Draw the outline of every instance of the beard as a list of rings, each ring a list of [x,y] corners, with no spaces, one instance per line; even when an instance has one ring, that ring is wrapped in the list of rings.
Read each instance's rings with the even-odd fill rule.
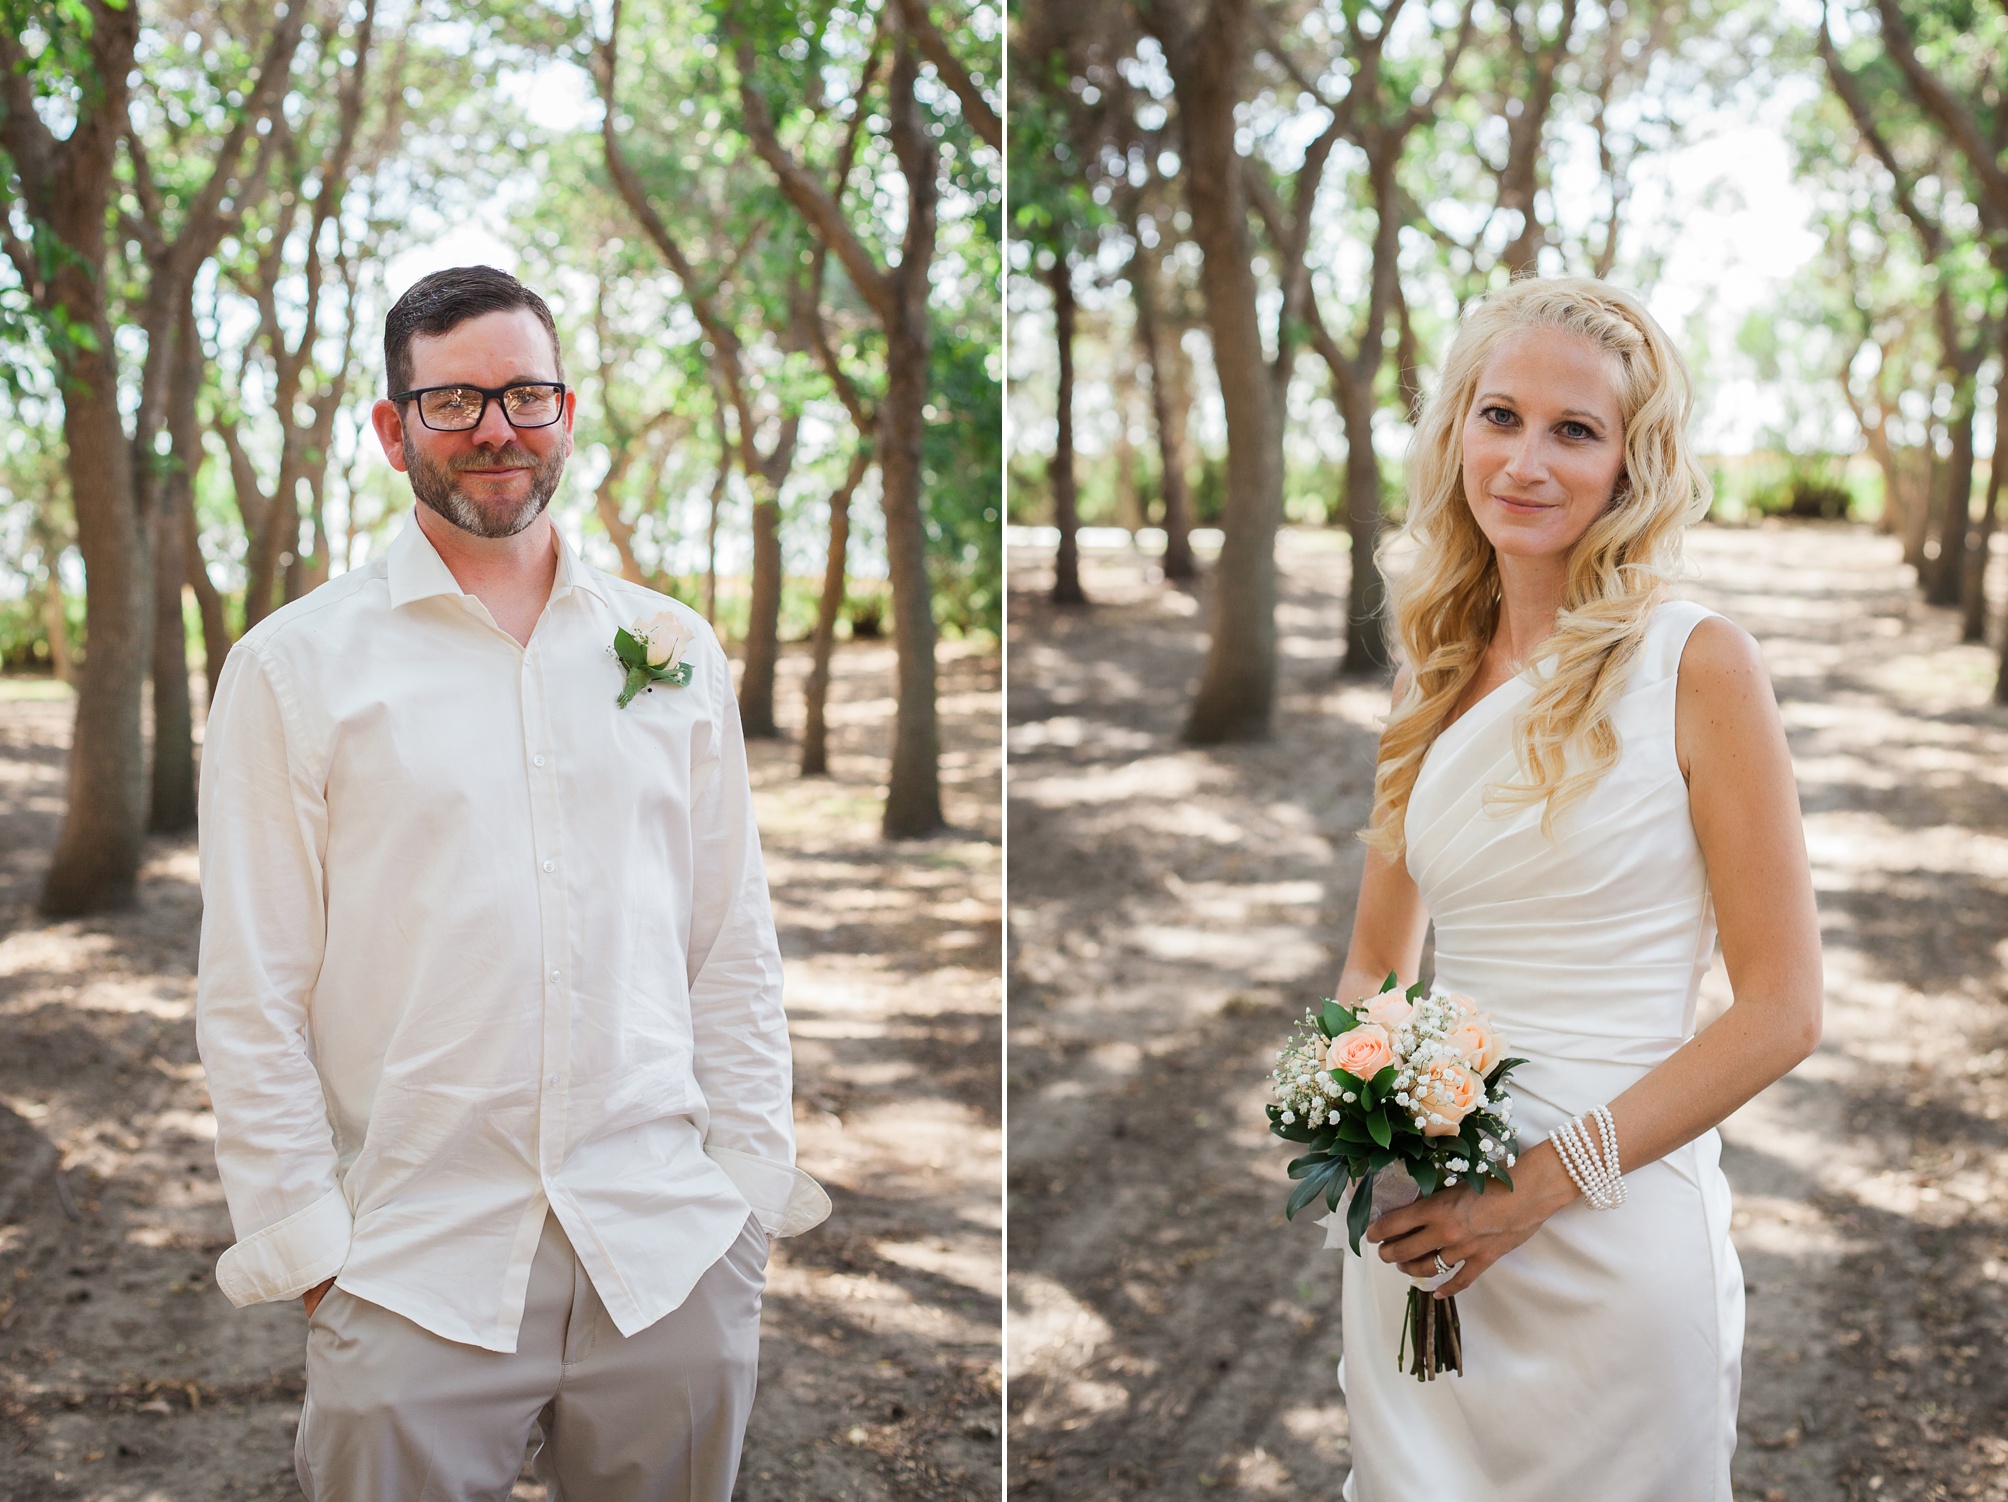
[[[407,433],[403,447],[408,478],[417,499],[460,530],[481,538],[498,539],[515,536],[530,525],[545,509],[561,478],[566,456],[558,451],[541,460],[513,441],[493,450],[466,455],[442,465],[421,454]],[[523,466],[531,469],[531,486],[520,502],[506,503],[506,509],[491,509],[476,502],[459,487],[455,477],[461,469],[499,465]]]

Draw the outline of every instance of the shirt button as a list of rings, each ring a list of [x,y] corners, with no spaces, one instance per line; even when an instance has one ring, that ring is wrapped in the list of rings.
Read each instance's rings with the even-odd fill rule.
[[[533,762],[536,767],[542,767],[546,764],[546,759],[543,755],[538,755],[533,758]]]
[[[554,871],[555,867],[555,862],[547,858],[542,864],[542,868],[546,873]]]
[[[559,1080],[556,1075],[547,1077],[546,1086],[555,1088],[559,1084]]]
[[[560,972],[554,969],[554,970],[550,972],[550,978],[554,983],[560,980]]]

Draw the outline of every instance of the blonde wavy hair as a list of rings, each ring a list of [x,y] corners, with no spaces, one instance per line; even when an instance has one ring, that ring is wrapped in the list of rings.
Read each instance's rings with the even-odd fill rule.
[[[1552,329],[1576,336],[1609,356],[1623,423],[1624,464],[1609,507],[1591,524],[1570,555],[1565,595],[1553,634],[1529,655],[1532,661],[1555,660],[1515,727],[1520,779],[1488,790],[1488,801],[1507,806],[1543,805],[1542,829],[1552,838],[1555,819],[1586,797],[1621,754],[1613,714],[1655,606],[1681,562],[1683,530],[1707,511],[1713,490],[1685,440],[1692,399],[1687,367],[1665,333],[1633,295],[1596,280],[1525,278],[1489,296],[1464,316],[1445,361],[1438,387],[1419,415],[1408,458],[1407,524],[1381,549],[1384,569],[1391,551],[1413,544],[1413,562],[1391,589],[1396,630],[1412,676],[1381,737],[1368,844],[1398,859],[1405,849],[1404,817],[1425,754],[1477,672],[1499,622],[1501,587],[1497,557],[1470,510],[1463,487],[1461,433],[1482,371],[1502,341],[1529,330]]]

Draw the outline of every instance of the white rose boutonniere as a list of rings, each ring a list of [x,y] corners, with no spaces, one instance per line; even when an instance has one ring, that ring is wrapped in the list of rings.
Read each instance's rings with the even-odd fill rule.
[[[651,689],[656,682],[681,687],[690,683],[694,667],[683,660],[685,651],[695,639],[695,633],[671,612],[665,611],[635,623],[630,629],[617,629],[611,653],[625,670],[625,681],[616,706],[625,708],[638,693]]]

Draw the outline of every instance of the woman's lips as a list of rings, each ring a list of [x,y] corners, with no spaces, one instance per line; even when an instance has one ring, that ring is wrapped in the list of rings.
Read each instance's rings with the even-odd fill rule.
[[[1498,503],[1510,510],[1528,513],[1538,512],[1551,509],[1551,505],[1508,496],[1496,495],[1492,498]]]

